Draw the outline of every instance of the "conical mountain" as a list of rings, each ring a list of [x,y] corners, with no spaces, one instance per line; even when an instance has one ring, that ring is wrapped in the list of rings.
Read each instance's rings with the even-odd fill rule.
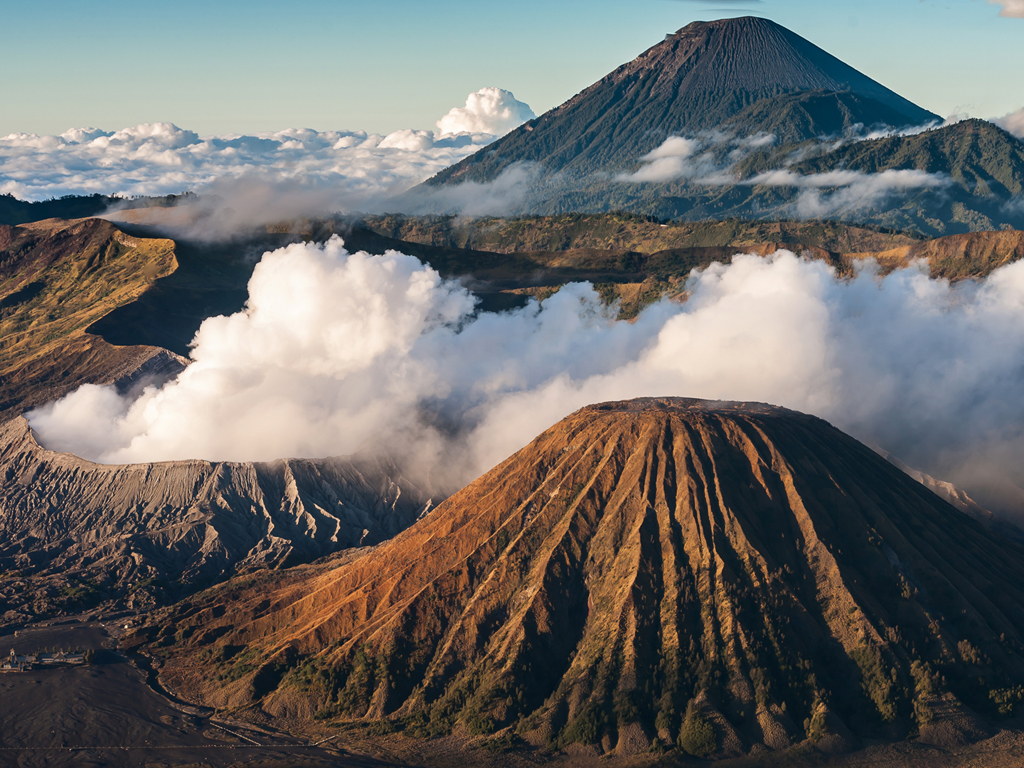
[[[558,171],[577,176],[624,167],[660,144],[668,136],[726,127],[742,135],[773,131],[785,142],[841,131],[855,124],[899,126],[919,125],[941,120],[864,75],[803,38],[767,19],[747,17],[689,24],[565,103],[434,177],[431,184],[492,180],[514,162],[540,162],[548,172]]]
[[[214,706],[255,705],[270,714],[389,725],[425,737],[464,727],[473,736],[502,732],[541,745],[591,744],[621,753],[678,745],[694,754],[726,756],[761,747],[782,748],[808,738],[838,746],[869,738],[970,738],[986,727],[978,716],[1011,712],[1024,698],[1024,551],[949,505],[858,442],[819,419],[771,406],[674,399],[645,399],[580,409],[388,543],[348,558],[230,583],[180,605],[145,636],[166,662],[161,676],[177,693]]]

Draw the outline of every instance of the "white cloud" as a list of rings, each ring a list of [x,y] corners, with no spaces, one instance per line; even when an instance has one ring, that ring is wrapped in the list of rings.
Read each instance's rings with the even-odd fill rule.
[[[1003,17],[1020,18],[1024,18],[1024,0],[989,0],[990,3],[1002,6],[1002,9],[999,15]]]
[[[1018,138],[1024,139],[1024,107],[1022,109],[993,120],[994,123]]]
[[[345,454],[373,439],[451,484],[463,482],[513,452],[564,415],[590,402],[650,395],[767,401],[817,414],[929,474],[959,484],[984,505],[1024,508],[1024,471],[1018,459],[1024,449],[1024,368],[1024,261],[1000,269],[983,282],[955,284],[930,279],[922,266],[880,278],[870,264],[853,279],[839,279],[829,266],[781,252],[767,259],[743,255],[691,276],[687,303],[659,302],[630,323],[614,321],[589,284],[569,285],[540,305],[508,313],[472,315],[472,297],[409,256],[348,254],[336,238],[325,245],[297,244],[265,255],[253,276],[246,311],[206,321],[197,336],[190,366],[178,379],[131,402],[108,388],[86,387],[28,416],[45,445],[113,462],[179,458],[250,459]]]
[[[429,131],[402,129],[386,136],[357,131],[321,131],[292,129],[249,136],[235,135],[204,137],[169,123],[143,124],[113,132],[89,128],[73,128],[56,137],[19,133],[0,138],[0,191],[31,201],[70,194],[164,195],[202,189],[215,182],[223,184],[240,179],[268,186],[280,185],[317,191],[326,206],[336,209],[357,199],[369,201],[412,187],[484,146],[532,111],[505,91],[487,87],[469,96],[466,107],[454,111],[439,121],[462,132],[439,135]]]
[[[918,190],[938,189],[949,185],[950,181],[948,177],[916,170],[888,170],[874,174],[841,170],[809,175],[799,175],[786,170],[771,171],[742,182],[747,185],[789,187],[803,190],[795,203],[795,213],[801,218],[819,218],[858,211],[878,209],[892,197]]]
[[[668,138],[657,148],[641,158],[641,167],[633,173],[617,175],[616,181],[631,183],[661,183],[683,179],[695,184],[709,186],[723,186],[728,185],[786,187],[803,190],[792,207],[792,214],[802,218],[816,218],[834,215],[838,213],[876,209],[895,196],[921,190],[938,189],[949,185],[952,181],[943,174],[931,174],[917,170],[888,170],[874,174],[845,170],[803,175],[784,169],[771,170],[746,179],[737,179],[734,167],[754,149],[770,145],[775,141],[772,135],[738,139],[728,136],[714,135],[704,139],[690,139],[676,136]]]
[[[698,171],[697,166],[690,161],[701,146],[698,141],[676,136],[667,138],[658,148],[641,157],[642,167],[632,174],[621,174],[615,179],[625,182],[663,182],[696,175]]]
[[[465,181],[457,184],[432,187],[422,186],[414,188],[387,204],[404,212],[419,215],[457,213],[468,216],[504,216],[521,214],[527,210],[529,198],[547,185],[556,185],[557,181],[544,178],[542,167],[536,164],[517,163],[508,167],[493,181],[483,183],[472,181]]]
[[[69,131],[60,136],[11,135],[0,139],[0,188],[26,200],[73,194],[163,195],[199,189],[213,182],[240,178],[257,179],[264,183],[292,183],[335,190],[339,197],[359,195],[373,196],[416,184],[493,140],[492,136],[475,135],[462,142],[438,141],[430,132],[399,131],[385,137],[358,131],[318,131],[296,129],[250,136],[199,137],[194,133],[165,123],[162,130],[140,126],[77,141],[78,131]]]
[[[486,87],[468,95],[465,107],[452,108],[448,114],[437,121],[436,125],[441,134],[480,133],[502,136],[522,124],[536,117],[531,108],[526,104],[517,100],[510,91],[494,87]]]
[[[720,133],[710,133],[694,139],[678,136],[670,136],[659,146],[640,158],[641,167],[633,173],[616,175],[615,181],[630,183],[661,183],[683,179],[709,186],[725,185],[738,183],[731,169],[752,151],[772,145],[776,139],[773,134],[758,134],[740,139]]]

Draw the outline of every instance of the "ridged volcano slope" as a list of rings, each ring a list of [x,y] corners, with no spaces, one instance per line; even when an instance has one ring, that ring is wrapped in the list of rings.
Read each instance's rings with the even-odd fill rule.
[[[749,17],[690,24],[564,103],[434,177],[431,184],[492,180],[514,162],[541,162],[548,172],[560,171],[576,176],[625,167],[672,135],[683,135],[725,127],[744,135],[775,131],[783,141],[810,139],[822,133],[834,133],[856,124],[901,126],[920,125],[941,119],[894,93],[798,35],[766,19]]]
[[[181,604],[147,635],[157,653],[168,658],[161,675],[176,692],[222,707],[258,701],[268,713],[370,721],[382,718],[417,735],[439,734],[461,725],[478,735],[510,728],[529,741],[563,746],[580,741],[623,753],[648,748],[655,739],[697,754],[736,754],[760,743],[776,749],[808,737],[850,741],[855,733],[897,738],[919,730],[926,736],[958,722],[960,735],[974,727],[963,702],[984,711],[1009,710],[1024,696],[1021,635],[1024,630],[1024,550],[988,532],[859,443],[819,419],[768,406],[673,399],[651,399],[584,407],[444,503],[409,530],[358,558],[237,581]]]
[[[425,493],[392,463],[369,453],[347,457],[255,463],[212,462],[197,460],[124,465],[98,465],[72,455],[47,451],[37,443],[25,419],[19,418],[0,424],[0,574],[0,624],[24,622],[32,616],[75,613],[101,602],[110,607],[144,607],[195,591],[235,573],[292,562],[306,562],[346,548],[379,542],[410,526],[430,504]]]

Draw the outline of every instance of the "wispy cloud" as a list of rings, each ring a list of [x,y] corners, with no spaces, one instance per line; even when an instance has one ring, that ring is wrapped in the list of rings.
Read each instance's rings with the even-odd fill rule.
[[[712,132],[693,138],[670,136],[658,147],[640,158],[641,166],[636,172],[618,174],[614,180],[626,183],[659,183],[683,179],[706,185],[726,185],[738,182],[732,171],[736,163],[753,151],[774,145],[776,138],[773,134],[758,134],[740,139],[724,133]]]
[[[1018,138],[1024,139],[1024,108],[991,121],[998,125]]]
[[[759,175],[743,182],[744,185],[786,187],[802,190],[795,204],[795,213],[801,218],[822,218],[838,214],[877,209],[894,197],[914,191],[939,189],[952,183],[948,176],[914,170],[888,170],[873,174],[851,171],[833,171],[819,174],[799,175],[787,170],[774,171]]]
[[[1024,18],[1024,0],[988,0],[992,4],[1003,6],[999,15],[1003,17],[1014,18]]]
[[[657,148],[641,158],[641,166],[636,172],[615,176],[616,180],[625,183],[662,183],[683,180],[693,184],[708,186],[780,187],[801,190],[791,212],[801,218],[816,218],[878,208],[893,197],[913,191],[940,189],[952,183],[948,176],[915,170],[888,170],[874,174],[845,170],[803,175],[784,168],[772,170],[742,179],[737,176],[735,169],[737,163],[753,151],[774,144],[775,136],[762,134],[741,139],[718,134],[699,139],[669,137]],[[822,151],[830,146],[823,143]]]

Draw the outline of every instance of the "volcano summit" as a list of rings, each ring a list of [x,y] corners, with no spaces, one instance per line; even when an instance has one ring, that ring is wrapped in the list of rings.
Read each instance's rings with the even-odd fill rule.
[[[393,539],[360,555],[226,585],[177,606],[146,634],[156,653],[169,658],[162,675],[174,689],[209,705],[352,723],[380,723],[426,737],[455,730],[562,747],[578,743],[624,754],[677,744],[692,754],[722,757],[805,741],[849,747],[860,738],[972,739],[987,726],[974,712],[1011,712],[1024,692],[1024,550],[986,530],[860,444],[820,419],[765,405],[673,399],[645,399],[584,407]]]
[[[741,135],[773,132],[782,141],[797,141],[840,132],[855,125],[897,128],[942,121],[938,116],[919,107],[871,79],[796,34],[767,19],[748,17],[690,24],[564,103],[434,177],[430,184],[492,180],[514,162],[540,162],[548,172],[561,172],[574,177],[623,168],[657,147],[666,137],[710,130],[729,130]]]

